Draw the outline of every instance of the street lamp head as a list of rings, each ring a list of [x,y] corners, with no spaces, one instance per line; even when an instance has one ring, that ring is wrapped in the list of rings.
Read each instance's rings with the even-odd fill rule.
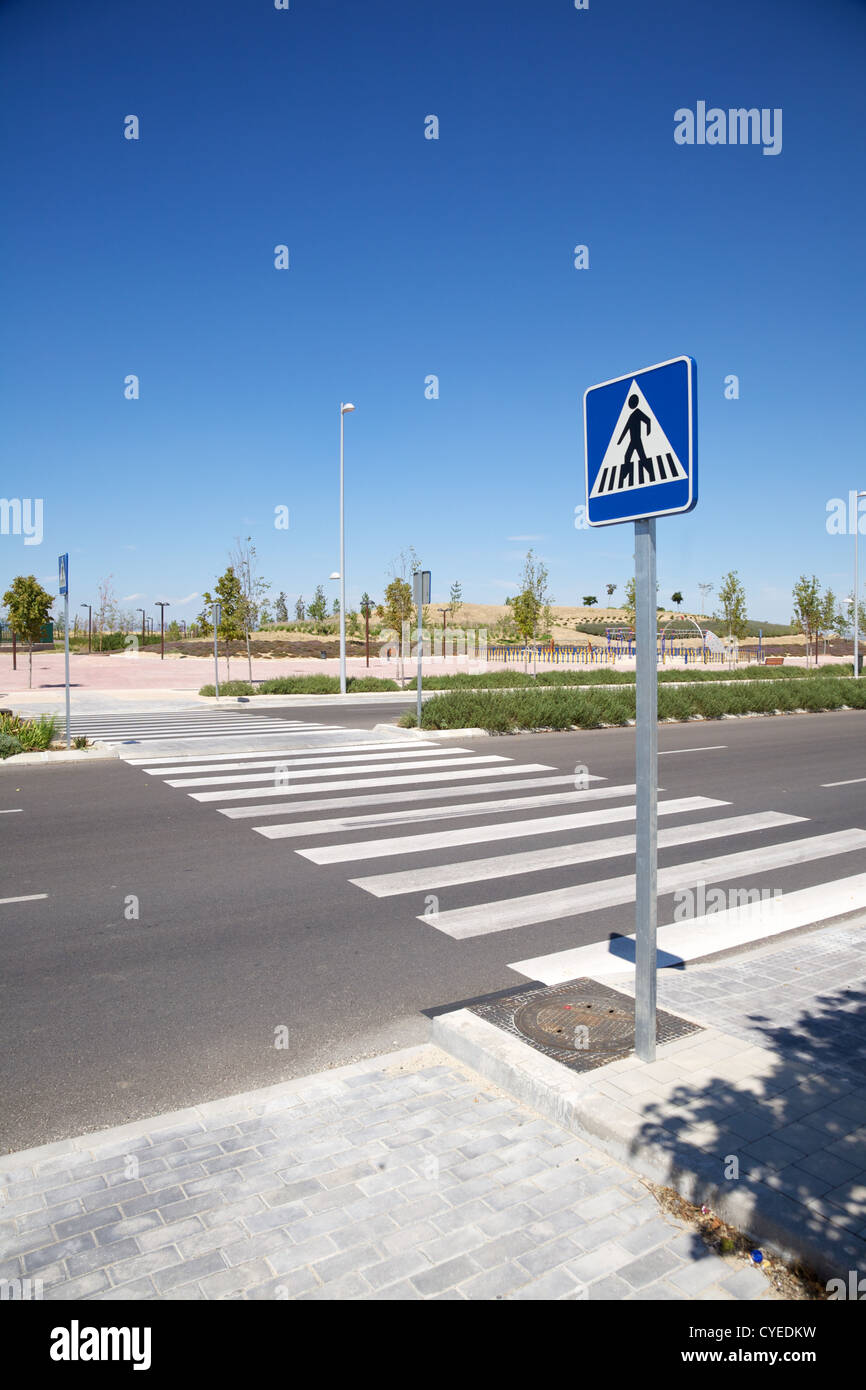
[[[341,576],[339,572],[335,571],[329,575],[329,580],[339,580]]]
[[[341,406],[341,413],[344,414],[349,412],[353,412],[355,408],[354,404],[350,403],[346,403]]]

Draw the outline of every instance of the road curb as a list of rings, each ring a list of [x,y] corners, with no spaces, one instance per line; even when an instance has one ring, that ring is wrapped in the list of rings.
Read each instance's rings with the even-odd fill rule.
[[[639,1119],[635,1111],[625,1109],[595,1087],[594,1081],[610,1075],[610,1066],[581,1074],[569,1069],[465,1008],[433,1018],[430,1041],[520,1102],[574,1134],[605,1149],[613,1157],[659,1185],[672,1187],[691,1204],[709,1206],[714,1214],[786,1260],[801,1260],[823,1278],[835,1277],[850,1268],[862,1268],[866,1252],[866,1241],[826,1220],[819,1240],[804,1229],[804,1206],[764,1183],[743,1177],[737,1182],[719,1182],[720,1159],[680,1148],[673,1150],[641,1141],[635,1134]],[[658,1048],[658,1061],[673,1056],[685,1040]],[[723,1039],[726,1035],[705,1027],[702,1036]]]
[[[41,751],[13,754],[8,758],[0,760],[0,769],[28,766],[43,766],[66,765],[73,763],[107,760],[116,760],[119,756],[118,749],[100,745],[97,745],[90,749],[72,750]]]

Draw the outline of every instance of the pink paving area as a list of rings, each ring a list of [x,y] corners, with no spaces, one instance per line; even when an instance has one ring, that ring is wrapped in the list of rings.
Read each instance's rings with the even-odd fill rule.
[[[70,655],[70,674],[72,689],[100,691],[168,690],[196,692],[205,684],[213,683],[214,665],[210,658],[168,656],[161,661],[158,654],[140,653],[132,657],[120,653],[112,655]],[[298,658],[294,659],[260,659],[252,661],[253,681],[287,675],[339,675],[339,659]],[[63,652],[37,652],[33,655],[33,689],[62,691],[65,685]],[[18,651],[17,670],[13,672],[11,651],[0,652],[0,692],[15,692],[28,690],[28,654]],[[428,674],[506,670],[505,664],[453,657],[446,660],[425,658],[424,671]],[[348,658],[347,675],[362,677],[366,675],[395,679],[399,670],[397,661],[372,657],[368,669],[363,658]],[[244,658],[231,658],[229,679],[248,680],[248,665]],[[406,659],[404,666],[406,678],[415,676],[416,660]],[[634,669],[634,660],[625,659],[615,663],[618,670]],[[219,680],[226,681],[226,661],[220,658]],[[803,658],[787,658],[785,665],[805,665]],[[582,666],[576,669],[605,670],[605,665],[598,663],[589,668]],[[510,669],[523,671],[523,663],[509,663]],[[830,663],[839,658],[821,658],[821,664]],[[540,661],[537,669],[564,669],[544,667]],[[668,662],[668,668],[681,663]]]
[[[172,690],[194,692],[214,681],[214,664],[211,658],[167,656],[164,661],[153,653],[102,655],[70,654],[70,683],[74,690]],[[289,675],[339,675],[339,658],[254,659],[252,663],[253,681]],[[33,657],[33,689],[62,691],[65,687],[64,652],[35,651]],[[28,687],[28,654],[18,649],[17,670],[13,671],[11,651],[0,652],[0,690],[7,692],[27,691]],[[399,669],[396,660],[388,661],[371,656],[369,669],[363,657],[347,659],[348,676],[372,676],[395,679]],[[470,664],[465,657],[446,661],[429,659],[423,663],[428,674],[497,668],[476,661]],[[229,680],[249,680],[249,667],[245,658],[231,658]],[[416,663],[407,659],[404,672],[409,679],[415,675]],[[227,680],[225,658],[219,661],[219,682]]]

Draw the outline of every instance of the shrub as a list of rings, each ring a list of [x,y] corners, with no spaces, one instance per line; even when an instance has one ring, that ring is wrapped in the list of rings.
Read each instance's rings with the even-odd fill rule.
[[[23,751],[23,746],[19,740],[11,734],[4,732],[0,732],[0,759],[5,759]]]
[[[57,721],[54,716],[41,715],[36,719],[28,719],[14,715],[0,715],[0,736],[6,736],[19,745],[3,756],[9,756],[14,752],[44,750],[48,748],[55,736]]]

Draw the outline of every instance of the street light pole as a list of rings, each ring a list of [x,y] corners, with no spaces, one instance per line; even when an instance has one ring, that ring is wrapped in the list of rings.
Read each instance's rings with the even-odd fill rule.
[[[854,649],[853,654],[854,658],[853,673],[856,678],[859,674],[859,520],[859,505],[860,499],[866,497],[866,491],[857,491],[854,495],[855,548],[854,569]]]
[[[88,607],[88,653],[91,653],[92,649],[92,605],[83,603],[82,602],[81,607]]]
[[[145,638],[146,618],[146,614],[145,609],[141,608],[136,611],[141,613],[142,617],[142,644],[144,644]]]
[[[447,621],[447,614],[451,611],[449,607],[441,608],[437,609],[442,613],[443,619],[443,647],[442,652],[443,660],[446,660],[446,643]]]
[[[170,602],[164,601],[155,601],[155,605],[161,608],[161,660],[164,660],[164,611],[165,607],[170,606]]]
[[[355,408],[351,403],[341,403],[340,410],[340,694],[346,694],[346,629],[345,606],[345,539],[344,516],[344,417],[346,413],[353,412]]]

